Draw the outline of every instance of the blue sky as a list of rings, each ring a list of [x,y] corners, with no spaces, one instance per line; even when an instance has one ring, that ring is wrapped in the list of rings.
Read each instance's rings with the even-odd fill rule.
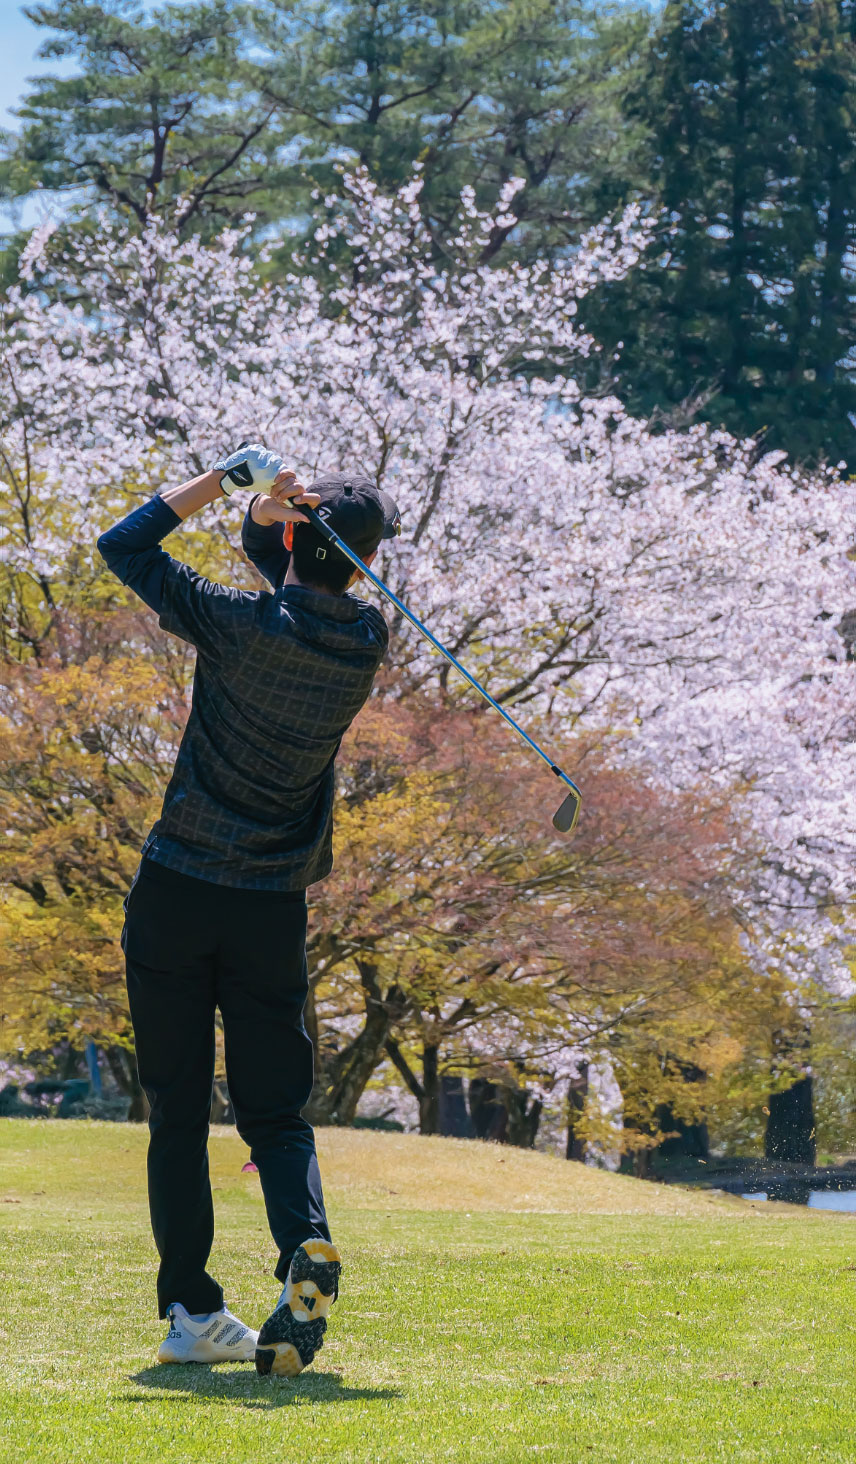
[[[6,128],[17,125],[7,109],[14,106],[26,87],[26,78],[31,75],[60,69],[61,63],[35,60],[35,52],[46,34],[44,30],[33,25],[14,4],[10,5],[8,2],[0,5],[0,126]]]
[[[16,128],[19,124],[9,111],[17,102],[25,90],[28,77],[49,72],[74,72],[74,62],[36,60],[35,51],[49,32],[32,24],[16,5],[10,5],[7,0],[0,0],[0,129]],[[41,195],[37,203],[29,198],[21,204],[0,209],[0,234],[11,222],[16,227],[30,228],[39,221],[46,208],[57,206],[52,196]]]

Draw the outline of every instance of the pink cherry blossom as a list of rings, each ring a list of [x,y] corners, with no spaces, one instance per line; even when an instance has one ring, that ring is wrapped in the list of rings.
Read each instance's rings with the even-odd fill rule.
[[[344,180],[342,195],[322,198],[306,271],[262,279],[250,255],[248,232],[233,228],[211,243],[178,239],[156,221],[134,235],[107,218],[86,238],[38,230],[22,257],[21,280],[4,301],[0,473],[14,502],[31,498],[27,523],[4,550],[13,568],[61,578],[70,538],[84,556],[94,556],[95,532],[137,498],[200,470],[240,440],[254,437],[279,450],[305,476],[350,463],[373,475],[399,502],[405,533],[379,556],[378,571],[489,686],[559,749],[581,728],[602,737],[616,759],[670,788],[723,791],[769,852],[735,897],[759,971],[776,962],[836,990],[848,989],[847,926],[856,839],[856,692],[839,626],[856,601],[856,488],[833,471],[804,474],[781,458],[702,426],[655,432],[609,396],[583,397],[573,378],[573,366],[597,348],[576,322],[578,299],[632,267],[645,241],[645,225],[632,209],[615,228],[596,228],[567,260],[488,268],[478,263],[485,237],[513,214],[516,183],[508,186],[489,217],[465,194],[461,230],[441,258],[420,210],[418,173],[396,196],[384,197],[363,174]],[[448,674],[424,643],[393,618],[392,659],[406,688]],[[60,493],[68,503],[69,524],[60,541],[37,502]],[[234,535],[238,524],[231,502],[211,514]]]

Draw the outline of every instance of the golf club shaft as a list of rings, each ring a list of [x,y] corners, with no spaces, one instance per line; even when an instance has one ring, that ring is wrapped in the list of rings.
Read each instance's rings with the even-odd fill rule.
[[[295,505],[321,535],[349,559],[382,594],[387,598],[408,621],[459,673],[480,695],[517,733],[547,765],[553,773],[580,798],[580,791],[576,784],[524,730],[423,623],[365,563],[341,539],[317,513],[305,504]]]

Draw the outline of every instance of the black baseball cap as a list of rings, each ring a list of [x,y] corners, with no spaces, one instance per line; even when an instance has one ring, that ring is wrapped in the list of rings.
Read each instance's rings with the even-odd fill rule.
[[[326,474],[309,485],[305,491],[319,494],[321,501],[315,511],[359,557],[364,559],[375,551],[382,540],[394,538],[401,533],[401,522],[398,508],[390,496],[378,488],[372,480],[361,474]]]

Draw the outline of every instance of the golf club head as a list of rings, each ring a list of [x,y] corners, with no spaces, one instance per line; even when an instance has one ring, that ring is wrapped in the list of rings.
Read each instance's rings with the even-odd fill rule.
[[[569,834],[573,832],[577,823],[581,806],[581,797],[576,789],[571,789],[553,817],[552,822],[557,831],[564,834]]]

